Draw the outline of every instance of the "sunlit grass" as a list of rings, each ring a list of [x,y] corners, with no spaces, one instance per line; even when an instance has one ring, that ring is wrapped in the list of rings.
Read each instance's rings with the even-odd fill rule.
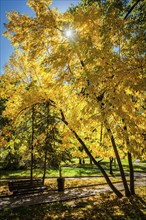
[[[78,159],[74,159],[73,162],[75,163],[68,165],[63,164],[65,165],[62,168],[62,175],[65,177],[87,176],[101,176],[101,173],[98,168],[94,165],[90,165],[89,163],[89,159],[86,159],[86,164],[79,165],[78,163]],[[0,174],[0,178],[29,178],[30,176],[30,170],[8,170],[10,171],[5,170],[1,170]],[[58,170],[48,169],[47,168],[46,177],[57,177],[59,176],[59,172]],[[38,177],[42,177],[43,175],[43,169],[34,169],[33,172],[33,176],[37,178]],[[146,170],[145,163],[142,163],[142,167],[141,167],[138,165],[134,164],[134,168],[136,172],[137,171],[146,172]],[[109,175],[109,162],[108,164],[106,160],[103,164],[101,163],[103,167],[107,172]],[[129,168],[126,160],[123,160],[123,166],[125,171],[129,171]],[[119,171],[117,164],[115,167],[113,164],[113,170],[115,177],[118,173],[117,172],[118,169]]]
[[[74,167],[76,166],[68,167],[63,167],[62,170],[62,175],[65,177],[84,176],[94,176],[101,175],[100,171],[94,166],[92,167],[84,165],[85,166]],[[30,175],[30,170],[18,170],[14,171],[1,171],[0,177],[3,178],[15,178],[29,177]],[[58,170],[54,170],[48,169],[46,173],[46,177],[59,177],[59,172]],[[36,177],[42,177],[43,175],[43,170],[39,169],[34,169],[33,172],[33,176]]]

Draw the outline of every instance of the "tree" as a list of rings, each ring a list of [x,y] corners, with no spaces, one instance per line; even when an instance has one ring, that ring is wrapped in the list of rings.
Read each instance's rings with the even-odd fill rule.
[[[16,67],[20,68],[20,64],[12,58],[12,68],[9,64],[6,68],[6,78],[8,84],[10,80],[9,74],[13,80],[14,73],[15,86],[12,84],[6,89],[6,95],[13,94],[7,105],[7,116],[12,118],[17,116],[23,109],[36,103],[51,99],[58,112],[61,111],[61,119],[75,136],[88,155],[101,171],[109,184],[116,194],[120,197],[123,196],[112,184],[99,162],[96,161],[83,140],[81,136],[84,132],[91,132],[100,123],[106,129],[118,162],[125,191],[126,196],[130,196],[133,192],[129,188],[126,180],[119,153],[117,141],[123,144],[123,140],[129,140],[130,144],[126,144],[125,150],[131,154],[136,155],[141,155],[143,151],[144,145],[143,135],[145,126],[145,112],[143,108],[144,104],[145,88],[144,84],[145,80],[144,72],[145,68],[145,52],[140,42],[145,42],[143,37],[145,28],[144,22],[139,27],[139,10],[137,13],[136,8],[132,11],[135,15],[129,20],[123,19],[122,3],[115,8],[115,1],[106,1],[108,7],[106,11],[102,3],[98,8],[96,3],[84,5],[86,7],[79,7],[72,13],[68,12],[61,14],[54,9],[48,10],[50,2],[46,1],[33,0],[35,1],[28,1],[29,6],[36,12],[36,18],[31,18],[26,15],[22,16],[15,12],[12,12],[7,15],[9,20],[5,34],[11,41],[13,45],[18,47],[15,54],[16,60],[24,60],[22,67],[19,73]],[[67,28],[71,29],[74,35],[69,39],[65,35]],[[33,90],[27,90],[31,82],[34,85]],[[18,101],[17,107],[13,105],[14,99]],[[13,112],[9,112],[9,108],[15,107]],[[41,35],[41,40],[36,37]],[[127,131],[123,128],[126,124]],[[28,81],[24,80],[24,74]],[[143,1],[139,6],[144,5]],[[16,80],[18,76],[19,84]],[[133,101],[133,96],[137,101]],[[141,14],[144,18],[144,13]]]

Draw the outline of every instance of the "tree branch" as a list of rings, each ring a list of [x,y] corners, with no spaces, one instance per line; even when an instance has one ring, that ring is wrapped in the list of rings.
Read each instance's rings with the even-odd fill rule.
[[[125,20],[128,16],[136,6],[141,0],[137,0],[128,11],[124,18]]]

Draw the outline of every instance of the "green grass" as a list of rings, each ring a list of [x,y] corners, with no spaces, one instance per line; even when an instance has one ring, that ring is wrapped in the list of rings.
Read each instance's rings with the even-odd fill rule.
[[[101,176],[101,173],[99,169],[94,165],[90,165],[88,159],[86,159],[86,164],[79,165],[77,159],[75,159],[73,164],[72,164],[62,167],[62,175],[65,177],[87,176]],[[10,171],[5,170],[1,170],[0,174],[0,178],[28,178],[30,175],[30,170],[13,170],[15,171],[8,170]],[[46,173],[46,177],[58,177],[59,175],[59,171],[57,170],[48,169]],[[137,171],[146,172],[146,170],[145,163],[142,163],[142,166],[141,166],[134,164],[134,170]],[[43,170],[39,169],[34,169],[34,177],[42,177],[43,175]],[[101,164],[103,167],[107,172],[109,175],[109,163],[107,162],[102,162]],[[123,161],[123,166],[125,171],[129,171],[129,167],[126,160]],[[118,166],[116,165],[117,166],[113,166],[113,171],[118,170]],[[116,172],[113,174],[117,175],[118,173]]]
[[[68,177],[85,176],[94,176],[101,175],[101,174],[97,168],[94,168],[92,169],[86,166],[82,167],[66,167],[62,168],[62,174],[64,177]],[[15,171],[1,171],[0,178],[18,178],[29,177],[30,175],[30,170],[17,170]],[[59,171],[57,170],[47,170],[46,175],[46,177],[59,177]],[[38,169],[34,169],[34,177],[42,177],[43,175],[43,170]]]

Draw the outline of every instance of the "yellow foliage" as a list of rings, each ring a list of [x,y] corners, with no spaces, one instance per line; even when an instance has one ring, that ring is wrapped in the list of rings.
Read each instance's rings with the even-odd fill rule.
[[[146,126],[145,119],[145,79],[144,75],[145,65],[145,55],[138,52],[141,47],[143,28],[139,29],[139,37],[137,41],[135,36],[129,37],[135,34],[124,20],[119,16],[113,7],[109,8],[110,12],[108,17],[104,16],[101,8],[94,4],[84,8],[80,7],[73,13],[68,12],[64,13],[60,13],[55,9],[49,10],[51,0],[29,0],[28,4],[36,13],[36,17],[32,18],[27,15],[21,15],[16,12],[7,13],[8,23],[4,35],[9,38],[16,49],[5,68],[5,74],[1,77],[2,83],[0,90],[0,97],[8,99],[4,115],[14,120],[24,111],[37,103],[42,103],[48,100],[52,100],[53,106],[58,113],[58,120],[61,120],[60,109],[64,112],[65,118],[71,131],[64,131],[63,125],[58,125],[62,133],[64,148],[70,145],[73,130],[77,131],[87,144],[89,148],[93,150],[93,155],[104,155],[108,156],[113,155],[109,141],[113,134],[118,144],[123,145],[125,139],[128,135],[130,141],[130,145],[126,147],[123,146],[123,151],[129,150],[133,152],[141,151],[144,144],[140,137],[144,132]],[[104,133],[104,142],[105,150],[100,143],[100,131],[93,133],[94,128],[97,128],[102,123],[105,130],[110,127],[111,132]],[[75,37],[72,39],[67,38],[64,33],[64,29],[70,27],[75,31]],[[44,134],[40,134],[39,140],[44,140]],[[124,123],[128,129],[127,134],[124,130]],[[139,144],[143,145],[137,150]],[[138,138],[134,142],[134,137]]]

